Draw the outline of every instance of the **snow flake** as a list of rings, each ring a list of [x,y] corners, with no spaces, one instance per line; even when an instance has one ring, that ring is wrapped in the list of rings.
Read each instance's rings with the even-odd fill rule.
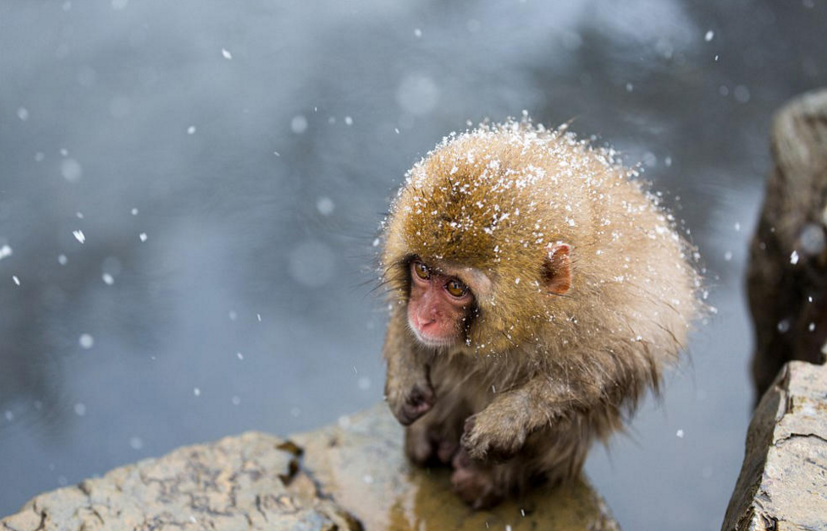
[[[304,115],[300,114],[292,117],[290,126],[292,131],[296,134],[302,134],[307,130],[308,126],[308,122]]]
[[[742,85],[738,85],[733,89],[733,94],[736,100],[740,103],[747,103],[750,99],[750,94],[749,90],[746,86]]]
[[[60,171],[62,176],[69,182],[76,182],[81,178],[83,173],[82,167],[76,159],[68,158],[61,162]]]
[[[82,348],[87,349],[91,349],[94,345],[94,340],[93,336],[87,333],[83,333],[79,338],[79,344]]]
[[[335,206],[333,200],[328,197],[323,196],[318,198],[316,204],[317,209],[322,215],[327,216],[333,213]]]

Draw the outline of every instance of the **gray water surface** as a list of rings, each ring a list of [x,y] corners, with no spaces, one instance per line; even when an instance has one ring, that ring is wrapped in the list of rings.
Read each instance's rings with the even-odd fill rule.
[[[769,159],[767,135],[773,110],[795,94],[827,84],[827,6],[822,0],[705,2],[651,1],[472,1],[357,0],[202,2],[194,0],[0,0],[0,515],[10,514],[35,494],[180,446],[253,429],[283,434],[313,428],[381,400],[384,372],[379,355],[386,316],[381,298],[371,293],[377,226],[406,170],[446,134],[488,117],[498,120],[526,111],[548,126],[571,121],[572,130],[622,150],[629,165],[638,163],[684,221],[707,264],[710,301],[719,311],[695,333],[686,362],[669,376],[663,398],[648,400],[629,429],[606,450],[596,448],[587,471],[626,530],[718,529],[738,472],[752,397],[746,368],[752,341],[742,287],[747,242],[760,207]]]

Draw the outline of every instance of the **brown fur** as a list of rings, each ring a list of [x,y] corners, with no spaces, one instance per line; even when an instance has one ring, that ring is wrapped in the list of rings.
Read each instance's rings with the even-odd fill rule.
[[[410,171],[386,221],[382,259],[384,279],[391,287],[392,312],[384,352],[389,367],[385,394],[396,416],[408,424],[416,415],[403,419],[404,404],[424,401],[433,408],[407,430],[407,452],[415,462],[454,460],[454,483],[461,497],[476,507],[494,504],[506,494],[523,489],[535,479],[565,480],[579,473],[592,440],[603,440],[622,427],[623,414],[630,413],[647,388],[657,388],[664,367],[677,358],[691,322],[702,308],[696,295],[700,279],[689,262],[690,249],[675,230],[671,216],[631,177],[633,172],[615,163],[608,151],[595,149],[562,130],[549,131],[524,123],[508,122],[449,137]],[[427,264],[474,268],[490,279],[490,289],[476,294],[476,307],[465,325],[464,343],[451,348],[429,349],[417,343],[407,326],[405,311],[410,285],[409,262],[414,255]],[[571,245],[571,288],[562,296],[546,290],[549,247],[561,242]]]

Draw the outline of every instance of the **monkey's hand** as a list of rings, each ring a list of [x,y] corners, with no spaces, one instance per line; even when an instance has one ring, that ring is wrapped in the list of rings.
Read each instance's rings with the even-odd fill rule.
[[[392,412],[399,422],[403,425],[408,426],[427,412],[433,407],[436,397],[428,377],[427,370],[408,371],[402,374],[397,374],[393,378],[389,372],[386,384],[385,395]]]
[[[523,446],[529,433],[529,427],[524,408],[520,408],[518,403],[512,399],[493,403],[480,412],[468,418],[465,423],[464,430],[461,440],[461,445],[472,459],[487,461],[504,461],[514,456]]]

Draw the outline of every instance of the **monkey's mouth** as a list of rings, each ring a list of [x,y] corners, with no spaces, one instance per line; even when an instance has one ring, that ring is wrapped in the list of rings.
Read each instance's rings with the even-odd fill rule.
[[[431,336],[424,334],[416,328],[410,321],[408,324],[409,328],[412,332],[417,340],[424,346],[432,348],[442,348],[454,346],[459,342],[456,336]]]

